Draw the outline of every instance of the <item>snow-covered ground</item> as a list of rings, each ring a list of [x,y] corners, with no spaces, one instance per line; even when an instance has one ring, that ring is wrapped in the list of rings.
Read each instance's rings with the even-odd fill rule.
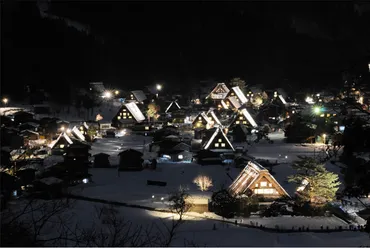
[[[226,246],[294,246],[330,246],[334,247],[351,246],[370,246],[370,240],[367,233],[355,232],[317,233],[304,232],[300,233],[280,233],[266,232],[261,230],[237,226],[233,224],[226,224],[207,219],[201,218],[194,214],[194,217],[187,217],[185,223],[181,225],[171,245],[174,246],[184,246],[188,241],[199,246],[215,246],[219,247]],[[122,207],[117,209],[122,217],[136,225],[140,225],[144,227],[148,227],[155,222],[158,228],[164,229],[164,225],[171,226],[172,215],[164,213],[148,211],[146,210]],[[101,206],[101,204],[97,204],[81,201],[77,201],[74,211],[79,220],[88,220],[88,224],[92,220],[95,210],[95,206]],[[290,218],[286,217],[274,222],[280,224],[286,221],[292,222]],[[297,219],[297,226],[303,226],[303,219]],[[263,220],[259,223],[263,224]],[[215,225],[216,230],[213,229]]]

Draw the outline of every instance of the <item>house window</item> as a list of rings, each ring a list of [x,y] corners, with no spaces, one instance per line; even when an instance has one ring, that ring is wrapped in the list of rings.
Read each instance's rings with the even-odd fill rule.
[[[272,183],[269,183],[269,187],[272,187]]]
[[[121,116],[118,116],[117,119],[120,120],[121,118]]]
[[[256,182],[255,187],[258,187],[260,185],[257,183]]]
[[[60,147],[61,148],[63,149],[64,148],[64,144],[61,144]]]
[[[221,147],[225,147],[225,143],[221,143]]]
[[[240,121],[237,121],[234,123],[239,124],[240,124]]]
[[[274,194],[274,189],[256,189],[254,190],[255,194]]]
[[[219,144],[217,143],[215,143],[215,147],[219,147]]]
[[[218,139],[218,142],[222,142],[222,139]]]
[[[127,119],[126,115],[125,117],[124,115],[123,119]]]
[[[267,187],[267,182],[261,182],[261,187]]]
[[[243,120],[243,117],[241,116],[240,115],[239,120]]]
[[[183,155],[181,153],[179,156],[178,154],[178,159],[181,160],[183,159]]]
[[[247,124],[247,122],[245,121],[243,121],[243,124]]]
[[[149,130],[149,126],[145,126],[145,130]]]
[[[132,116],[129,116],[129,119],[132,119]]]
[[[124,111],[123,116],[126,116],[128,114],[125,112]]]
[[[201,121],[202,120],[201,117],[198,117],[198,120]]]

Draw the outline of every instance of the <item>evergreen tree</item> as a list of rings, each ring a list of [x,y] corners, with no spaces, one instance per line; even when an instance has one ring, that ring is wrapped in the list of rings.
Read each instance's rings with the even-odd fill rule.
[[[334,173],[330,172],[325,169],[324,165],[320,164],[313,158],[300,156],[300,160],[296,161],[292,166],[297,170],[297,174],[288,177],[288,181],[296,183],[300,185],[306,180],[307,183],[304,189],[305,190],[301,190],[299,195],[306,200],[311,202],[318,203],[323,203],[331,201],[335,198],[336,193],[339,188],[340,183],[338,179],[338,175]]]

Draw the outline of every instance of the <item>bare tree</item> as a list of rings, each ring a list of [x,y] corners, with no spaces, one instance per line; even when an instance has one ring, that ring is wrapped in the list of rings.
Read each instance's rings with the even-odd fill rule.
[[[203,175],[199,175],[193,180],[193,184],[194,183],[198,186],[201,191],[206,191],[211,187],[213,186],[213,183],[211,178],[207,176]]]

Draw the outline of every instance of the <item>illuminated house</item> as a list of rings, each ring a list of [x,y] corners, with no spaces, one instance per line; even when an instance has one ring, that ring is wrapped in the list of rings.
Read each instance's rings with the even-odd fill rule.
[[[237,87],[232,87],[228,94],[227,94],[226,98],[230,97],[234,97],[241,105],[246,103],[247,101],[248,103],[248,100],[244,94],[239,87],[240,86],[235,86]]]
[[[176,101],[172,101],[167,108],[165,112],[166,113],[170,113],[180,110],[181,108],[177,102]]]
[[[197,115],[197,116],[194,120],[192,124],[194,130],[195,129],[200,128],[204,128],[209,129],[211,126],[212,125],[210,120],[208,119],[207,115],[203,112]]]
[[[147,98],[144,92],[140,90],[135,90],[137,91],[131,91],[126,99],[127,102],[133,102],[137,104],[143,104],[143,103]]]
[[[214,109],[210,109],[207,113],[206,116],[207,114],[208,119],[210,122],[212,127],[216,125],[221,126],[222,126],[222,125],[219,119],[214,111]]]
[[[241,194],[249,195],[253,195],[262,196],[266,198],[272,198],[274,199],[286,196],[290,196],[284,189],[269,172],[269,171],[259,164],[253,161],[250,161],[239,175],[229,187],[229,191],[234,195],[243,195]]]
[[[77,139],[82,140],[80,141],[85,141],[86,139],[82,132],[81,132],[75,125],[71,131],[72,135]]]
[[[118,128],[143,122],[145,119],[145,117],[141,111],[138,107],[135,102],[131,102],[123,105],[118,112],[114,118],[113,116],[112,122],[112,126]]]
[[[64,132],[62,132],[55,141],[54,141],[50,144],[50,148],[53,149],[62,149],[62,150],[69,146],[69,145],[73,144],[73,142],[71,138]]]
[[[233,146],[221,128],[214,128],[213,130],[209,130],[210,135],[206,135],[203,140],[203,149],[205,150],[209,150],[213,152],[231,152],[235,151],[234,147]],[[211,134],[210,131],[214,131]]]
[[[230,125],[230,126],[242,124],[243,125],[248,125],[254,128],[257,128],[258,126],[257,124],[246,108],[244,108],[240,110],[239,111],[235,118]]]
[[[238,101],[236,97],[232,96],[233,97],[229,97],[224,100],[223,100],[226,105],[226,109],[230,109],[234,111],[237,111],[242,106],[239,101]]]
[[[218,83],[216,86],[206,98],[206,99],[210,99],[216,101],[220,101],[226,98],[226,97],[230,90],[229,89],[226,85],[225,83]]]

